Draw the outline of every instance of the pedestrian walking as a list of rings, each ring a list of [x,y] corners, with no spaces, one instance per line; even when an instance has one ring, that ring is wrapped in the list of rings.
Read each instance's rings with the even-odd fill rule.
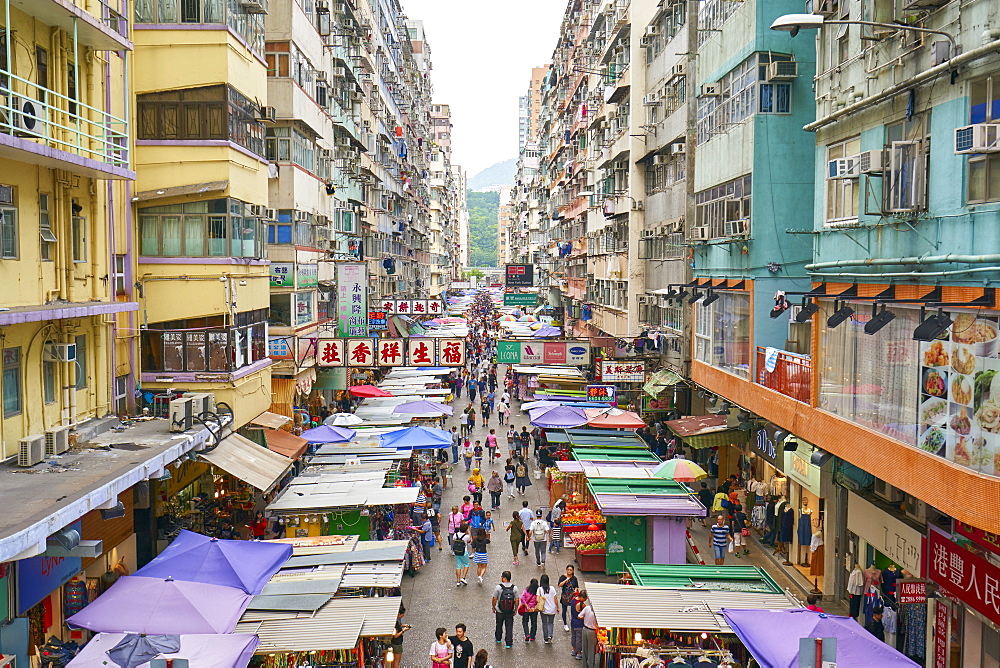
[[[463,444],[463,448],[462,453],[466,471],[471,471],[473,461],[474,453],[471,441],[468,437],[465,437]]]
[[[460,376],[455,379],[454,385],[455,389],[454,393],[456,400],[460,399],[462,395],[462,390],[464,383],[464,379]]]
[[[515,468],[510,459],[509,458],[504,469],[504,482],[507,494],[512,499],[514,498],[515,484],[516,477],[515,472]]]
[[[432,644],[430,648],[430,656],[433,668],[451,668],[451,660],[453,656],[453,648],[448,638],[446,628],[440,626],[436,631],[436,640]]]
[[[713,507],[714,498],[714,494],[708,487],[707,483],[701,481],[699,490],[697,493],[698,499],[707,510]],[[700,519],[702,526],[708,527],[704,517]]]
[[[522,546],[524,555],[528,554],[527,548],[528,550],[529,533],[531,525],[534,519],[534,514],[529,506],[528,501],[522,501],[522,507],[518,512],[524,528],[525,537]]]
[[[424,559],[427,563],[431,561],[431,548],[434,543],[434,536],[433,525],[430,519],[425,517],[423,522],[420,526],[419,531],[421,535],[421,543]]]
[[[455,629],[455,635],[449,637],[454,652],[453,663],[453,668],[469,668],[473,659],[474,646],[470,639],[466,636],[467,630],[465,623],[457,623]]]
[[[561,553],[562,541],[562,524],[561,519],[554,519],[550,524],[551,529],[550,534],[550,539],[548,548],[548,552],[557,554]]]
[[[523,458],[519,458],[515,466],[515,485],[521,496],[525,495],[526,488],[532,484],[528,476],[528,471],[527,466]]]
[[[567,614],[568,612],[570,618],[574,616],[575,612],[573,608],[574,600],[580,583],[575,575],[575,566],[571,565],[567,565],[565,572],[559,579],[557,585],[560,589],[561,618],[564,626],[564,631],[570,631],[569,621]]]
[[[457,464],[459,460],[459,448],[462,442],[462,434],[460,434],[457,427],[453,425],[451,433],[452,442],[451,446],[452,458],[452,463]]]
[[[472,561],[476,564],[477,570],[478,584],[482,586],[488,563],[488,558],[487,547],[490,541],[487,536],[485,528],[476,529],[476,534],[472,541],[471,546],[473,553]]]
[[[393,655],[393,661],[389,663],[389,668],[398,668],[401,664],[403,648],[403,636],[406,631],[410,630],[411,626],[407,624],[403,624],[401,620],[406,611],[404,606],[400,604],[395,625],[395,629],[390,642]]]
[[[533,544],[535,557],[537,566],[544,566],[546,559],[546,554],[548,543],[550,536],[550,525],[542,518],[542,509],[537,509],[536,516],[529,528],[529,533]]]
[[[503,482],[498,473],[495,469],[492,473],[490,478],[486,484],[486,488],[489,492],[491,497],[491,508],[495,510],[500,508],[503,489]]]
[[[461,524],[464,520],[464,516],[460,511],[458,506],[452,506],[451,511],[447,517],[447,528],[449,545],[451,544],[454,534],[458,531]]]
[[[589,599],[585,590],[580,590],[578,596],[580,600],[576,606],[581,610],[578,614],[583,623],[582,634],[581,652],[584,668],[598,668],[596,657],[597,640],[596,635],[597,622],[595,614],[592,609]]]
[[[527,459],[529,448],[531,444],[531,436],[526,426],[522,426],[522,430],[519,435],[520,441],[521,459]]]
[[[442,448],[438,452],[438,480],[441,485],[442,491],[447,487],[448,477],[452,464],[447,450]]]
[[[512,577],[510,571],[504,571],[501,575],[501,582],[495,587],[492,597],[492,609],[495,615],[495,639],[497,643],[504,642],[506,648],[511,649],[513,641],[513,619],[517,608],[518,592],[517,587],[511,583]]]
[[[558,610],[557,598],[558,592],[557,588],[551,585],[548,574],[543,574],[539,580],[539,587],[536,594],[541,601],[541,617],[543,640],[545,644],[551,644],[554,630],[554,620]]]
[[[477,471],[482,468],[484,449],[480,440],[476,440],[473,447],[474,461],[474,465]]]
[[[513,460],[518,454],[520,447],[520,439],[518,433],[513,425],[511,425],[507,433],[508,457]]]
[[[471,496],[465,495],[463,498],[463,502],[461,506],[460,505],[460,510],[463,516],[463,521],[468,521],[469,515],[473,508],[473,504],[471,500]]]
[[[475,533],[475,531],[483,527],[485,522],[485,513],[480,504],[481,503],[473,501],[473,506],[466,519],[470,529]]]
[[[501,426],[508,422],[509,414],[509,408],[508,404],[501,400],[496,406],[498,417],[498,421]]]
[[[469,402],[475,402],[477,394],[478,385],[477,381],[473,379],[469,381],[468,388]]]
[[[726,550],[729,543],[733,540],[730,534],[730,529],[726,524],[726,519],[724,515],[718,515],[716,524],[711,527],[712,546],[714,551],[715,565],[723,565],[725,560]]]
[[[537,632],[537,623],[540,604],[537,594],[539,583],[537,579],[532,578],[528,586],[525,588],[520,597],[518,611],[522,617],[522,625],[525,642],[530,642],[534,640]]]
[[[750,554],[747,540],[750,534],[748,519],[742,505],[738,503],[733,506],[733,512],[729,519],[730,531],[733,540],[734,554],[737,558],[741,558],[741,547],[743,557]]]
[[[468,529],[467,524],[463,521],[460,525],[458,530],[452,538],[452,551],[455,560],[456,580],[456,586],[468,585],[466,578],[470,567],[470,562],[468,554],[468,544],[471,540],[467,533]]]
[[[469,427],[470,433],[475,430],[477,415],[475,409],[470,406],[468,412]]]
[[[518,551],[523,548],[525,536],[524,526],[518,513],[516,511],[512,513],[512,519],[507,525],[506,529],[509,533],[509,539],[511,546],[513,557],[513,566],[519,565],[518,558]]]
[[[477,466],[473,468],[472,473],[468,479],[468,489],[472,496],[473,503],[481,503],[483,494],[483,489],[485,485],[485,480],[480,472],[481,470],[478,465],[481,461],[481,456],[476,458]],[[481,446],[476,446],[481,451]]]
[[[488,458],[491,464],[491,465],[498,456],[498,448],[496,430],[491,428],[490,431],[486,438],[487,449],[488,453]]]
[[[473,668],[492,668],[488,661],[488,652],[484,649],[480,649],[476,654],[474,659]]]
[[[583,621],[579,616],[582,600],[579,595],[579,589],[573,596],[570,605],[570,610],[571,656],[578,660],[582,659],[582,645]]]

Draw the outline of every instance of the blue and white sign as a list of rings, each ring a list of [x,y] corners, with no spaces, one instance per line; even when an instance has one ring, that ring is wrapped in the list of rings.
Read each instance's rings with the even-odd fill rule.
[[[41,555],[17,561],[17,614],[23,614],[68,581],[82,570],[81,557],[54,557]]]

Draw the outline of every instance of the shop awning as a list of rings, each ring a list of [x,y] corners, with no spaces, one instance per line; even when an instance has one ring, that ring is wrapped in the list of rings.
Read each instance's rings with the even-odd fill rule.
[[[665,422],[666,426],[688,446],[695,449],[701,449],[747,442],[748,432],[728,427],[727,415],[706,415],[689,417]]]
[[[606,493],[596,493],[594,497],[598,507],[605,516],[645,516],[706,517],[707,511],[704,506],[692,495],[655,496],[628,494]]]
[[[229,180],[207,182],[178,186],[166,187],[154,190],[136,192],[135,201],[141,202],[186,195],[203,195],[207,193],[225,191],[229,186]]]
[[[199,453],[203,459],[264,492],[270,491],[292,466],[292,460],[284,456],[261,447],[239,434],[230,434],[213,450]]]
[[[269,411],[266,411],[249,421],[252,424],[265,427],[272,429],[278,429],[283,426],[293,418],[274,413]]]
[[[782,588],[764,569],[754,566],[728,566],[724,568],[691,564],[662,564],[630,563],[626,565],[636,585],[678,589],[708,589],[712,591],[734,591],[778,594],[782,594]]]
[[[264,429],[265,438],[269,449],[294,461],[301,457],[307,449],[308,443],[305,439],[287,432],[275,429]]]

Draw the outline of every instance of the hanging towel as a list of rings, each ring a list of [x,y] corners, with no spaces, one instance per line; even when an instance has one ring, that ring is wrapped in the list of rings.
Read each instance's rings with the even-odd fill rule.
[[[775,372],[779,352],[778,348],[768,347],[765,350],[765,357],[764,362],[766,371],[770,373]]]

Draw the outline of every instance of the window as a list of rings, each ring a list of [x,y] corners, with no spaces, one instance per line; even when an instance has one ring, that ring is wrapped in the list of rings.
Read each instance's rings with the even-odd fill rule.
[[[264,15],[248,13],[241,8],[240,3],[234,0],[135,0],[135,23],[151,23],[174,24],[178,23],[197,24],[226,25],[251,45],[257,52],[262,53],[264,45]]]
[[[220,257],[238,257],[265,258],[265,225],[261,219],[250,216],[247,205],[240,200],[223,198],[139,209],[140,241],[141,254],[147,256]]]
[[[684,180],[686,175],[686,158],[685,154],[669,155],[664,154],[661,159],[661,164],[655,164],[655,159],[651,158],[646,164],[645,175],[645,195],[652,195],[663,191],[674,184]]]
[[[273,162],[292,162],[312,172],[315,168],[314,162],[315,150],[315,144],[299,130],[287,127],[268,128],[266,132],[266,158]]]
[[[141,343],[143,368],[155,371],[179,372],[188,371],[228,372],[266,358],[266,328],[267,308],[253,311],[236,313],[236,327],[224,328],[221,316],[152,324],[142,334]]]
[[[56,363],[43,361],[42,365],[43,387],[43,402],[47,404],[55,403],[56,389]]]
[[[16,259],[18,256],[17,229],[17,210],[14,208],[0,205],[0,259]]]
[[[976,203],[1000,200],[1000,153],[973,155],[968,158],[968,188],[967,199],[968,203]],[[1000,75],[986,77],[970,84],[970,123],[1000,123]]]
[[[12,417],[20,414],[22,410],[21,352],[21,347],[4,348],[2,352],[2,388],[3,414],[4,418]]]
[[[12,69],[7,61],[7,34],[5,30],[4,32],[0,32],[0,88],[7,89],[9,86],[9,73]]]
[[[76,370],[76,390],[86,389],[88,380],[87,375],[87,358],[86,335],[77,335],[75,339],[77,359],[75,364]]]
[[[114,257],[114,266],[112,276],[112,287],[114,295],[126,295],[126,256],[116,254]]]
[[[741,5],[741,3],[728,0],[704,0],[698,13],[698,24],[699,30],[698,41],[699,47],[713,35],[713,31],[719,31],[722,27]]]
[[[720,87],[719,95],[703,96],[698,99],[698,144],[705,143],[717,135],[727,133],[734,125],[744,122],[756,114],[791,114],[791,84],[786,82],[766,82],[767,66],[772,62],[792,60],[790,55],[767,53],[758,53],[752,55],[724,76],[718,83]]]
[[[77,71],[74,63],[70,62],[67,66],[67,82],[68,112],[73,115],[77,114],[77,94],[78,94],[76,77]]]
[[[48,88],[48,61],[47,52],[43,47],[36,46],[35,52],[36,78],[35,82],[39,88]]]
[[[707,238],[716,238],[739,235],[745,233],[751,216],[752,180],[751,175],[747,175],[696,193],[696,226],[707,228]]]
[[[270,296],[270,306],[268,318],[268,323],[273,326],[282,326],[287,327],[292,326],[292,293],[272,293]]]
[[[826,197],[825,224],[829,226],[835,226],[853,223],[857,221],[859,204],[859,179],[826,179]],[[827,146],[826,162],[833,160],[857,155],[860,151],[860,140],[857,136],[856,137]]]
[[[80,216],[72,216],[72,247],[73,261],[81,263],[87,261],[87,218]]]
[[[128,413],[128,390],[128,375],[115,376],[114,383],[114,387],[113,398],[115,406],[115,412],[119,415],[123,415]]]
[[[51,244],[55,243],[57,239],[51,229],[51,219],[49,207],[50,199],[50,194],[40,193],[38,206],[39,210],[40,256],[42,261],[51,261]]]
[[[914,115],[909,121],[902,121],[886,127],[886,144],[885,167],[883,183],[883,212],[917,212],[926,208],[926,182],[929,140],[924,131],[927,114]]]
[[[261,157],[264,152],[264,124],[257,120],[257,105],[229,85],[221,85],[137,95],[138,119],[138,139],[147,140],[229,140]]]
[[[718,300],[706,307],[700,304],[696,305],[695,330],[695,358],[700,361],[748,378],[750,363],[750,302],[748,293],[728,293],[720,294]]]

